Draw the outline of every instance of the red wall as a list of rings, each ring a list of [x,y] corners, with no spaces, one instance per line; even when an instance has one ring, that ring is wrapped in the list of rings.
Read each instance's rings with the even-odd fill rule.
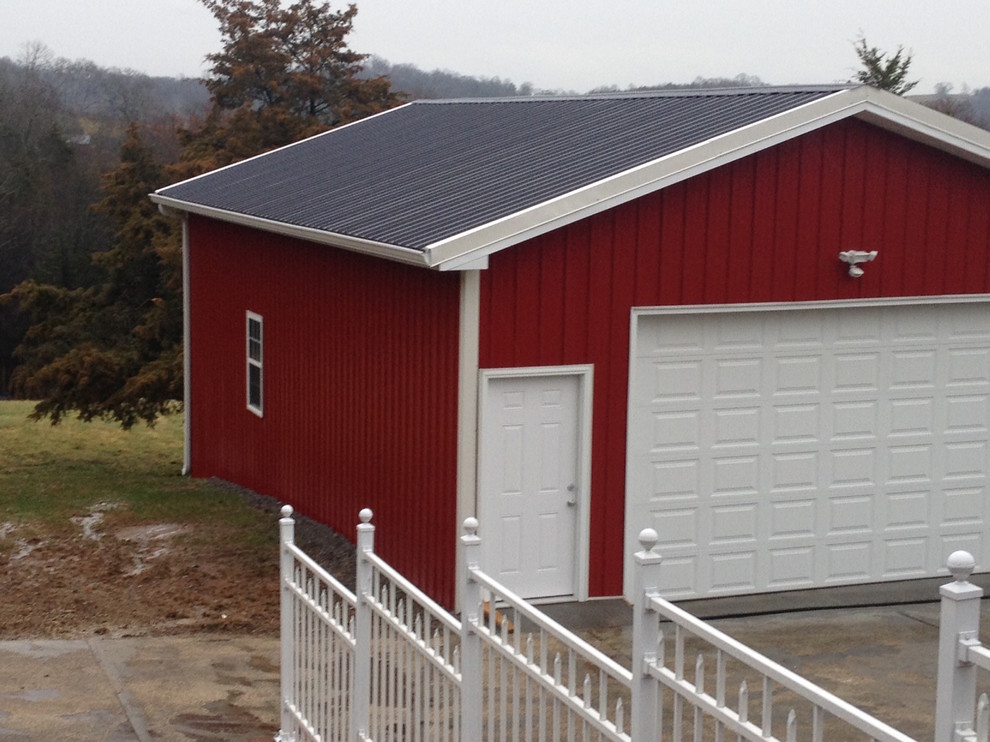
[[[196,217],[190,217],[192,416],[192,474],[201,477],[217,476],[291,503],[296,509],[327,524],[352,540],[361,507],[372,507],[379,530],[376,550],[442,602],[452,603],[456,536],[456,423],[459,305],[459,276],[428,271]],[[246,409],[245,311],[260,313],[264,321],[264,418]]]
[[[480,360],[481,368],[594,363],[591,544],[590,594],[620,595],[622,586],[626,420],[630,311],[635,306],[823,300],[990,292],[990,172],[853,119],[831,126],[493,255],[482,277]],[[851,279],[837,253],[851,249],[880,251],[861,279]]]

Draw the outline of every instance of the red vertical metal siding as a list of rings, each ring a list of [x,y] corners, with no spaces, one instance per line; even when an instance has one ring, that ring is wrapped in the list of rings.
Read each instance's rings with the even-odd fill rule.
[[[459,276],[428,271],[192,216],[190,220],[192,412],[192,472],[197,477],[216,476],[278,498],[352,539],[360,507],[372,507],[381,536],[375,549],[441,601],[452,604],[456,534],[456,472],[459,309]],[[259,418],[245,408],[245,311],[256,311],[264,320],[264,418]]]
[[[619,595],[622,581],[629,320],[632,306],[820,300],[990,292],[990,172],[856,120],[843,121],[491,256],[490,268],[482,273],[480,364],[482,368],[594,363],[595,371],[593,414],[590,594]],[[850,249],[879,250],[879,256],[860,279],[850,280],[837,252]]]

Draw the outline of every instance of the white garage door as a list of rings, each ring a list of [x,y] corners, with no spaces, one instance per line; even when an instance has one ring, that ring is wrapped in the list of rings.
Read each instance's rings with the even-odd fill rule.
[[[636,549],[638,531],[649,526],[658,530],[665,596],[699,597],[933,576],[954,549],[967,549],[982,565],[988,527],[986,497],[990,401],[990,308],[985,302],[675,314],[638,314],[634,329],[627,470],[626,555]],[[626,595],[630,594],[630,569],[626,559]]]

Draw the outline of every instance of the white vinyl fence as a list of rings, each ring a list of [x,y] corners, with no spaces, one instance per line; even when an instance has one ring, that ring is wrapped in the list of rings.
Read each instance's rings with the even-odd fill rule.
[[[977,670],[984,670],[984,681],[990,673],[990,650],[982,644],[978,637],[983,589],[967,581],[976,566],[972,555],[964,551],[956,551],[948,557],[947,565],[955,581],[940,587],[941,603],[939,635],[937,697],[935,715],[935,742],[988,742],[990,738],[990,702],[986,693],[982,693],[977,701]]]
[[[376,555],[371,510],[361,510],[357,534],[356,595],[323,570],[294,544],[292,508],[281,510],[282,702],[279,742],[326,741],[497,742],[616,742],[658,740],[838,740],[859,739],[910,742],[910,738],[736,641],[659,597],[661,557],[653,550],[658,538],[650,528],[640,533],[641,550],[634,555],[636,596],[633,615],[632,670],[627,670],[482,572],[477,520],[467,519],[460,542],[465,569],[461,577],[462,619],[448,613]],[[976,668],[990,669],[990,652],[976,639],[982,590],[967,581],[974,567],[972,556],[958,551],[948,561],[956,581],[943,587],[935,742],[989,742],[990,704],[985,695],[976,703]]]

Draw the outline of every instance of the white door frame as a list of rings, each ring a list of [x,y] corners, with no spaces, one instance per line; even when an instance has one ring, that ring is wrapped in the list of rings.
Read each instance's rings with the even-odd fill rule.
[[[491,381],[509,378],[572,376],[578,380],[578,408],[577,413],[578,435],[576,498],[577,503],[575,543],[576,547],[574,571],[576,583],[573,595],[578,601],[588,600],[589,561],[590,507],[593,365],[569,365],[510,368],[484,369],[479,371],[478,416],[478,459],[479,471],[483,461],[486,430],[486,411]],[[479,475],[475,498],[475,512],[481,513],[481,478]]]

